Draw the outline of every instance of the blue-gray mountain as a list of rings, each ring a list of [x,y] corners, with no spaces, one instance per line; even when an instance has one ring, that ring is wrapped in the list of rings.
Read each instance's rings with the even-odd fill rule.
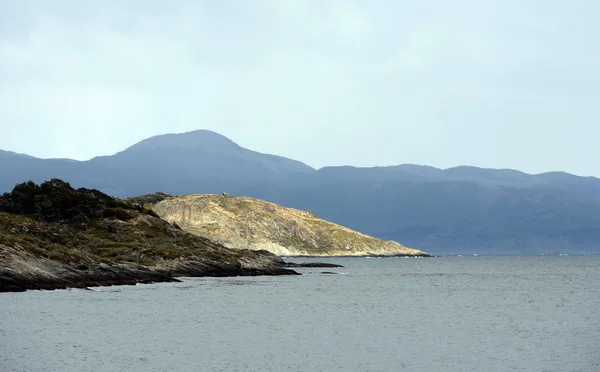
[[[217,133],[202,130],[187,133],[162,135],[147,139],[113,156],[96,157],[88,161],[77,161],[66,159],[42,159],[0,150],[0,191],[9,191],[19,182],[31,180],[38,182],[54,178],[68,180],[73,186],[95,188],[116,196],[125,197],[160,191],[176,194],[225,192],[259,198],[287,206],[311,211],[323,218],[380,238],[396,240],[403,244],[433,253],[517,253],[521,254],[558,253],[600,253],[600,178],[581,177],[559,172],[532,175],[514,170],[495,170],[463,166],[444,170],[426,166],[408,165],[367,168],[343,167],[327,167],[316,170],[300,162],[278,156],[263,154],[243,148]]]

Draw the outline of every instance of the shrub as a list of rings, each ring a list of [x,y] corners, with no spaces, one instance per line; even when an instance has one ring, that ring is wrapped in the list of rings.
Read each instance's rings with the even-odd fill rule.
[[[124,209],[120,208],[106,208],[103,213],[103,217],[106,218],[114,217],[118,219],[123,221],[127,221],[135,217],[132,213]]]

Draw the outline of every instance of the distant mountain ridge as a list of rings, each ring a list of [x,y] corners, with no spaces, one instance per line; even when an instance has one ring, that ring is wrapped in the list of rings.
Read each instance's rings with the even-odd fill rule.
[[[307,173],[316,171],[307,165],[297,161],[274,155],[263,154],[243,148],[223,136],[211,131],[201,130],[180,134],[171,134],[156,136],[142,141],[114,155],[96,157],[86,161],[75,161],[59,159],[42,159],[9,152],[0,153],[0,191],[9,191],[16,183],[31,180],[38,182],[54,178],[68,179],[73,185],[92,185],[115,196],[132,196],[161,190],[165,180],[169,180],[176,187],[169,187],[173,193],[189,193],[189,185],[199,184],[221,193],[223,185],[235,185],[237,179],[247,183],[254,184],[278,178],[287,173]],[[233,186],[234,193],[239,191]]]
[[[371,181],[400,181],[409,180],[432,181],[450,181],[473,182],[491,185],[497,185],[517,187],[553,187],[579,193],[583,196],[596,200],[600,200],[600,179],[595,177],[585,177],[574,175],[564,172],[549,172],[537,174],[530,174],[511,169],[496,169],[480,168],[469,166],[461,166],[443,169],[433,167],[408,164],[394,166],[363,168],[347,166],[343,167],[325,167],[318,170],[323,178],[329,177],[352,182],[367,178]]]
[[[42,159],[0,150],[0,191],[10,191],[17,183],[30,180],[40,182],[54,178],[64,179],[78,187],[95,188],[115,196],[126,197],[161,191],[176,195],[197,193],[242,195],[266,200],[288,207],[313,211],[322,218],[382,239],[391,240],[435,254],[446,253],[600,253],[600,179],[593,177],[581,177],[562,172],[552,172],[533,175],[510,169],[495,170],[465,166],[443,169],[409,164],[385,167],[358,168],[349,166],[315,169],[299,161],[249,150],[214,132],[201,130],[193,132],[155,136],[140,142],[112,156],[100,156],[87,161],[74,161],[66,159]]]
[[[209,154],[222,156],[235,159],[241,161],[247,161],[254,165],[261,166],[271,171],[294,172],[311,172],[315,170],[302,162],[274,155],[264,154],[243,148],[231,140],[217,133],[206,130],[199,130],[181,134],[168,134],[151,137],[131,146],[123,151],[113,155],[118,158],[124,158],[128,156],[134,157],[139,154],[144,154],[160,152],[174,152],[185,151],[195,155]]]

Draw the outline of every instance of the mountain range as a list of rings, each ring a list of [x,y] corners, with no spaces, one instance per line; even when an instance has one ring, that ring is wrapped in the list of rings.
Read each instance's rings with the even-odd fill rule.
[[[395,240],[405,245],[436,254],[478,253],[483,254],[545,254],[568,253],[587,254],[600,253],[600,178],[581,177],[562,172],[553,172],[533,175],[510,169],[485,169],[467,166],[445,169],[409,164],[386,167],[361,168],[348,166],[315,169],[298,161],[245,149],[227,138],[211,131],[201,130],[180,134],[168,134],[148,138],[114,155],[97,157],[87,161],[64,159],[41,159],[22,154],[0,150],[0,192],[10,191],[17,183],[31,180],[39,182],[59,177],[78,187],[95,188],[117,197],[127,197],[160,191],[179,195],[197,193],[226,193],[262,199],[289,207],[308,210],[322,218],[385,240]]]

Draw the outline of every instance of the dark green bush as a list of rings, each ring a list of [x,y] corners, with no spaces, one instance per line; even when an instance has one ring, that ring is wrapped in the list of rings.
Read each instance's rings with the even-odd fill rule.
[[[53,179],[38,185],[31,181],[16,185],[12,192],[0,196],[0,211],[15,214],[35,215],[39,221],[54,222],[73,222],[82,226],[90,219],[101,217],[115,217],[122,220],[128,220],[134,217],[136,212],[157,216],[153,211],[145,209],[140,205],[117,199],[105,194],[98,190],[82,188],[78,189],[72,188],[70,184],[59,179]]]
[[[123,221],[127,221],[135,217],[135,215],[131,213],[131,212],[121,208],[108,208],[104,210],[103,215],[104,218],[109,218],[114,217],[118,219]]]

